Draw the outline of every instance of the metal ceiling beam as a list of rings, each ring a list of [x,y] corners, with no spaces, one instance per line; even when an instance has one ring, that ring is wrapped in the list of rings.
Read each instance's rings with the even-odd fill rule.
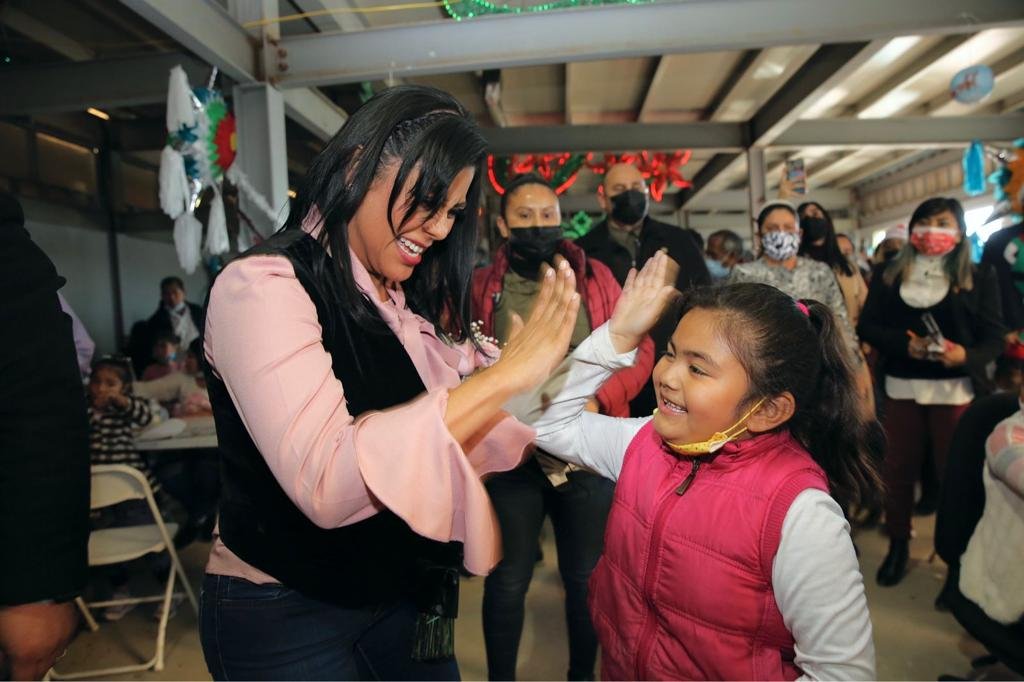
[[[880,119],[811,119],[799,121],[776,139],[771,146],[778,148],[796,148],[812,146],[824,146],[856,149],[874,146],[913,148],[963,147],[973,139],[983,139],[989,141],[1008,141],[1018,138],[1024,128],[1024,114],[1011,114],[1000,116],[901,117]]]
[[[852,187],[880,173],[889,169],[915,155],[922,155],[921,151],[914,151],[896,150],[882,156],[833,180],[832,184],[837,187]]]
[[[668,61],[663,57],[659,57],[658,62],[648,82],[637,117],[637,122],[645,122],[651,108],[652,95],[663,79],[669,78],[668,69]]]
[[[876,177],[868,179],[857,186],[857,190],[862,196],[866,194],[942,168],[958,162],[962,159],[962,153],[957,150],[946,150],[927,157],[916,162],[907,164],[894,172],[881,174]]]
[[[362,14],[351,11],[358,8],[356,4],[350,0],[291,0],[292,4],[299,8],[301,12],[314,14],[306,18],[321,32],[344,31],[356,31],[365,29],[369,26]]]
[[[211,0],[193,0],[189,2],[169,2],[165,0],[121,0],[121,2],[203,60],[217,67],[226,75],[241,84],[255,81],[257,77],[257,56],[253,41],[244,29],[221,7]]]
[[[764,50],[747,50],[733,69],[726,77],[708,106],[707,115],[707,120],[719,120],[723,115],[726,103],[744,80],[751,74]]]
[[[168,53],[147,56],[80,62],[57,63],[6,69],[0,73],[0,92],[17,94],[0,99],[0,115],[26,115],[58,111],[81,111],[90,106],[98,108],[149,104],[166,100],[168,73],[173,66],[181,64],[190,78],[197,82],[203,82],[209,75],[208,67],[190,55],[179,53]]]
[[[290,118],[322,140],[329,140],[344,123],[347,119],[347,113],[332,102],[323,92],[316,88],[303,88],[282,91],[286,112]]]
[[[888,40],[875,40],[868,43],[845,43],[821,46],[773,97],[769,99],[746,125],[746,146],[755,147],[771,146],[780,135],[796,123],[804,113],[817,101],[849,76],[887,44]],[[700,198],[702,194],[715,188],[713,181],[719,173],[735,170],[743,161],[741,157],[735,157],[726,166],[716,166],[714,175],[709,175],[702,186],[695,185],[692,192],[680,193],[681,207]]]
[[[1017,111],[1019,109],[1024,108],[1024,91],[1015,94],[1005,99],[1000,105],[1000,111],[1004,113]]]
[[[877,87],[857,102],[856,113],[865,112],[895,90],[906,84],[914,78],[923,70],[927,68],[970,39],[971,35],[953,35],[946,37],[908,64],[889,77]]]
[[[564,68],[564,120],[567,126],[572,126],[576,124],[576,119],[572,96],[573,90],[574,73],[575,69],[571,63],[565,63]]]
[[[684,189],[677,193],[677,208],[681,208],[696,197],[700,197],[707,193],[707,188],[717,176],[735,163],[742,163],[743,155],[737,152],[720,153],[711,158],[692,179],[690,188]]]
[[[708,193],[697,202],[687,204],[687,210],[694,211],[746,211],[748,207],[748,198],[746,189],[739,190],[726,190]],[[814,190],[811,194],[814,200],[831,210],[850,207],[851,197],[848,190],[822,188]]]
[[[754,48],[805,43],[810,35],[822,43],[838,43],[895,37],[904,34],[973,32],[992,26],[1010,25],[1024,21],[1024,10],[1019,0],[972,0],[968,13],[962,0],[859,0],[730,0],[686,0],[675,2],[594,7],[551,12],[479,17],[467,22],[443,21],[346,33],[286,37],[281,43],[286,53],[271,79],[283,88],[346,83],[396,76],[412,76],[574,61]],[[183,6],[177,13],[192,14],[194,3],[159,3],[155,0],[121,0],[133,6]]]
[[[801,68],[758,112],[750,121],[750,137],[752,146],[767,146],[773,144],[778,137],[795,123],[811,105],[851,75],[884,46],[887,41],[876,41],[869,43],[846,43],[821,46]]]
[[[483,130],[493,154],[555,152],[602,152],[671,149],[711,149],[727,151],[737,151],[743,148],[743,124],[701,122],[685,124],[632,124],[488,128]]]
[[[163,0],[120,0],[124,4],[206,62],[219,68],[221,72],[240,84],[256,83],[262,76],[258,67],[257,50],[253,40],[237,21],[213,0],[193,0],[186,2]],[[348,115],[317,93],[308,93],[286,99],[286,113],[321,139],[327,140],[341,127]]]
[[[79,61],[93,59],[95,55],[95,51],[62,33],[23,11],[5,3],[0,12],[0,22],[18,32],[72,60]]]

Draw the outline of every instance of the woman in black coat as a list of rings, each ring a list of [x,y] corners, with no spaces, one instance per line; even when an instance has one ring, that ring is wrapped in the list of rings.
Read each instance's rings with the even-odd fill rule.
[[[908,559],[914,489],[927,448],[931,448],[941,481],[952,433],[960,416],[975,396],[991,390],[985,367],[1002,352],[1004,334],[997,278],[990,265],[972,265],[962,205],[953,198],[930,198],[915,210],[910,223],[910,240],[897,255],[874,276],[858,326],[859,337],[879,350],[884,358],[884,386],[886,398],[883,422],[889,442],[884,470],[886,487],[885,506],[890,549],[877,574],[879,585],[895,585],[904,577]]]

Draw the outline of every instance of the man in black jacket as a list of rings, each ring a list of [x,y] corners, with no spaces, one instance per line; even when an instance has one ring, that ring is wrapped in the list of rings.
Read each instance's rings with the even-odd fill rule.
[[[163,279],[160,284],[161,298],[157,309],[147,321],[137,323],[133,326],[130,337],[128,354],[131,358],[136,375],[140,377],[152,360],[153,347],[157,339],[162,336],[173,335],[179,338],[180,352],[184,353],[196,338],[201,338],[205,321],[205,310],[200,306],[186,300],[186,293],[183,281],[179,277],[171,276]]]
[[[681,292],[697,285],[709,283],[710,279],[696,233],[692,230],[678,227],[657,221],[649,217],[649,190],[641,172],[632,164],[614,164],[604,175],[598,198],[602,208],[609,217],[575,242],[591,257],[607,264],[622,285],[631,267],[639,269],[660,249],[666,249],[669,255],[680,267],[676,286]]]
[[[0,289],[6,293],[0,308],[0,555],[0,679],[41,679],[67,645],[77,627],[77,612],[71,600],[81,592],[87,580],[87,547],[89,531],[89,449],[85,399],[78,366],[70,317],[61,310],[56,291],[65,283],[47,256],[34,244],[25,228],[21,206],[13,196],[0,193]]]
[[[649,190],[642,174],[634,165],[622,163],[610,166],[604,175],[598,198],[602,208],[609,217],[575,242],[587,255],[608,265],[620,284],[624,283],[631,267],[639,269],[658,251],[664,249],[680,268],[675,283],[680,293],[697,286],[710,283],[710,278],[695,231],[659,222],[649,217]],[[677,312],[671,309],[651,333],[657,354],[663,352],[675,328]],[[652,382],[648,382],[631,404],[632,416],[649,416],[656,405]]]

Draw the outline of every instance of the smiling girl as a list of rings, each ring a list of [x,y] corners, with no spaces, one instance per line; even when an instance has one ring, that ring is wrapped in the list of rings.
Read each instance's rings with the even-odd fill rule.
[[[534,433],[500,411],[506,399],[539,383],[566,354],[580,302],[571,268],[544,269],[540,294],[527,323],[515,317],[509,341],[496,363],[497,349],[470,337],[468,299],[485,142],[463,107],[448,95],[432,88],[405,86],[384,90],[353,114],[312,164],[298,194],[286,229],[224,268],[211,290],[205,336],[208,384],[222,460],[223,493],[218,529],[202,591],[201,636],[207,664],[214,679],[457,679],[452,640],[460,568],[485,575],[501,557],[498,527],[480,476],[517,466]]]
[[[586,400],[616,369],[632,362],[638,341],[668,300],[658,274],[661,257],[626,286],[611,320],[580,345],[560,372],[550,407],[532,416],[539,446],[617,481],[602,557],[592,578],[590,607],[602,650],[602,677],[616,679],[873,679],[874,651],[863,583],[843,512],[829,494],[831,488],[856,499],[877,490],[877,475],[863,456],[865,442],[877,436],[877,423],[867,421],[859,409],[840,329],[828,308],[819,302],[794,300],[771,286],[750,283],[694,290],[684,297],[682,318],[652,375],[659,407],[652,419],[615,419],[583,411]]]

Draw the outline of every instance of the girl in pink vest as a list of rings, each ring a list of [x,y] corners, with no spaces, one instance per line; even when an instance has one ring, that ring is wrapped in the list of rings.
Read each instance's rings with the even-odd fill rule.
[[[618,419],[584,411],[585,403],[615,370],[632,363],[637,345],[672,297],[671,287],[662,286],[666,258],[660,255],[628,281],[613,317],[579,346],[543,390],[543,411],[523,416],[537,428],[537,444],[553,454],[588,467],[617,482],[603,554],[590,583],[590,609],[602,649],[602,677],[608,679],[874,679],[874,649],[862,578],[842,509],[829,493],[849,501],[868,499],[880,490],[877,473],[863,453],[877,451],[880,428],[860,410],[839,327],[826,305],[813,301],[797,301],[770,286],[751,283],[693,290],[684,298],[682,318],[652,374],[659,407],[652,418]]]

